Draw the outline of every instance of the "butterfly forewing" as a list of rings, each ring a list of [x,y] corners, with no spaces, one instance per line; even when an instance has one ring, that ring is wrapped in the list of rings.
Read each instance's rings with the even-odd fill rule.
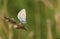
[[[19,12],[17,16],[21,23],[25,24],[26,22],[26,11],[27,10],[23,9],[20,11]]]

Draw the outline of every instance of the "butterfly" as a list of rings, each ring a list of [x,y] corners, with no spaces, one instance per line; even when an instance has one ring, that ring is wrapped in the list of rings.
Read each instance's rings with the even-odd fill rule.
[[[20,11],[19,12],[17,15],[18,20],[19,18],[20,23],[17,23],[16,21],[5,16],[4,17],[4,18],[6,21],[11,23],[15,25],[14,28],[18,29],[22,29],[26,30],[25,26],[23,25],[26,24],[26,9],[23,9]]]

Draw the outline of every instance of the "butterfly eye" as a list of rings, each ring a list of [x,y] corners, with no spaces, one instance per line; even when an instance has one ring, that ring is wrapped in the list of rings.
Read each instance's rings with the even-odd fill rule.
[[[26,11],[27,10],[23,9],[20,11],[19,12],[17,16],[21,23],[25,24],[26,22]]]

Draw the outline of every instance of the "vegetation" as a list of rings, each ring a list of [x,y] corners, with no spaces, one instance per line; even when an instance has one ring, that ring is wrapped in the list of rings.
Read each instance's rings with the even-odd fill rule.
[[[0,39],[60,39],[60,10],[59,12],[60,8],[60,0],[0,0]],[[3,17],[5,16],[11,18],[9,19],[14,18],[14,19],[18,24],[20,22],[17,17],[17,15],[21,9],[22,9],[25,8],[26,10],[27,19],[26,17],[27,21],[27,22],[24,26],[29,30],[27,31],[21,29],[17,29],[13,28],[14,25],[8,22],[7,23]]]

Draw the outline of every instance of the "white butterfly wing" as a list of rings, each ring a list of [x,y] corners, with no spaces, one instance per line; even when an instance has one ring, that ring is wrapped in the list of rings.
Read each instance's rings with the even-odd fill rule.
[[[20,11],[19,12],[17,16],[21,23],[25,24],[26,22],[26,11],[27,10],[23,9]]]

